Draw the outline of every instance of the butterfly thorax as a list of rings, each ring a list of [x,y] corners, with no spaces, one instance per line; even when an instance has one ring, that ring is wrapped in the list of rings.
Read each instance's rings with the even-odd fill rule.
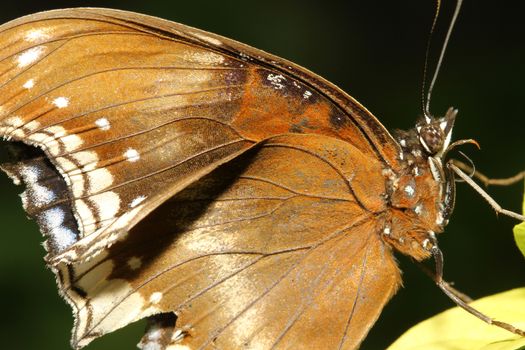
[[[454,179],[447,171],[443,161],[449,144],[456,111],[450,109],[444,117],[436,119],[427,117],[417,123],[415,128],[405,131],[398,131],[395,135],[401,149],[399,157],[403,166],[401,172],[396,174],[392,171],[385,171],[387,178],[387,186],[390,206],[389,215],[389,224],[384,228],[383,238],[397,250],[418,260],[424,259],[429,257],[435,233],[442,232],[447,223],[453,207],[454,197]]]

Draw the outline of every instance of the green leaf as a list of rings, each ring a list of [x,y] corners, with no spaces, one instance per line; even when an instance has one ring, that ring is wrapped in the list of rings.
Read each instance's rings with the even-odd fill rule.
[[[522,223],[515,226],[513,230],[516,243],[518,247],[524,256],[525,258],[525,222],[522,222]],[[524,194],[523,209],[522,211],[525,216],[525,192]]]
[[[525,338],[521,337],[495,326],[489,325],[458,307],[454,307],[418,324],[410,329],[391,345],[388,350],[503,350],[512,350],[525,349]],[[498,320],[509,323],[521,329],[525,328],[525,288],[519,288],[480,299],[471,303],[473,307]]]

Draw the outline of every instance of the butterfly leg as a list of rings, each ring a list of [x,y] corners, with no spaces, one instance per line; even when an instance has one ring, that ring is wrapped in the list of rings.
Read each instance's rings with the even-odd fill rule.
[[[463,180],[468,184],[486,200],[493,208],[496,212],[516,219],[521,221],[525,221],[525,216],[519,214],[503,208],[485,191],[467,174],[455,164],[457,163],[452,161],[447,163],[447,167],[448,167]]]
[[[473,299],[469,297],[469,296],[458,290],[453,287],[452,288],[452,283],[444,281],[441,283],[446,284],[447,289],[451,290],[456,296],[462,299],[465,303],[469,303],[473,301]],[[422,269],[422,271],[435,281],[437,279],[435,271],[434,271],[425,265],[421,262],[417,262],[418,266]]]
[[[518,173],[511,177],[505,178],[496,179],[490,178],[482,173],[473,168],[473,167],[460,161],[454,160],[451,162],[463,171],[467,173],[472,173],[474,177],[481,181],[486,187],[491,185],[502,186],[507,186],[512,185],[516,183],[521,180],[525,179],[525,170]]]
[[[464,300],[463,295],[453,288],[450,287],[449,283],[443,280],[443,266],[444,264],[443,255],[437,244],[437,240],[434,240],[431,250],[435,263],[435,269],[434,280],[437,285],[455,304],[488,324],[497,326],[504,329],[521,336],[525,336],[525,331],[515,327],[511,324],[495,320],[471,306]]]

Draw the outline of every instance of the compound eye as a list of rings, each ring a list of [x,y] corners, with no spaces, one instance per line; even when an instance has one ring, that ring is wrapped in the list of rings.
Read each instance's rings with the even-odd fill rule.
[[[444,143],[445,136],[441,128],[437,125],[430,125],[426,125],[422,127],[419,131],[420,144],[424,147],[427,152],[433,155],[441,151],[443,147]]]

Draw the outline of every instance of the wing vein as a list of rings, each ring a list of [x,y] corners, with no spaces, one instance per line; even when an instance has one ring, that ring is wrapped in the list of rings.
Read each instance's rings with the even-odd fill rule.
[[[299,195],[312,198],[327,199],[339,201],[352,202],[347,198],[328,196],[317,195],[309,193],[301,192],[295,190],[289,187],[271,180],[266,178],[250,175],[243,175],[238,178],[248,179],[265,183],[270,184],[293,193]]]
[[[275,143],[269,143],[264,146],[273,147],[279,147],[286,148],[294,150],[305,153],[323,162],[332,168],[336,172],[346,185],[349,191],[355,199],[361,208],[367,211],[370,211],[361,201],[357,196],[354,191],[351,182],[346,177],[339,167],[338,167],[326,158],[306,148],[301,147],[296,145],[283,144]]]
[[[207,346],[233,323],[256,303],[267,295],[280,283],[316,249],[327,242],[339,238],[347,230],[351,228],[364,223],[367,219],[362,219],[362,220],[344,227],[342,229],[336,230],[330,234],[322,240],[316,244],[310,247],[299,260],[295,263],[284,273],[268,288],[260,295],[254,300],[250,303],[225,325],[217,330],[214,334],[211,335],[208,339],[199,349],[203,349]]]
[[[326,259],[323,268],[319,273],[315,281],[309,287],[308,291],[307,296],[301,306],[287,323],[272,345],[270,349],[275,349],[278,344],[283,340],[285,336],[296,323],[299,318],[313,305],[314,300],[313,296],[314,290],[318,290],[317,288],[321,282],[320,280],[329,266],[328,265],[334,262],[337,258],[332,253],[331,259]],[[334,283],[335,277],[326,282],[323,289]],[[349,241],[345,246],[353,244],[353,241]],[[343,247],[338,247],[338,250],[342,250]],[[342,273],[341,270],[338,274]],[[343,240],[346,237],[342,237]]]
[[[80,197],[80,199],[90,197],[98,194],[117,189],[135,182],[141,181],[150,177],[155,176],[162,173],[184,164],[200,156],[205,155],[210,153],[221,149],[238,143],[247,142],[246,140],[242,139],[236,139],[215,146],[200,152],[198,152],[175,163],[147,174],[140,176],[134,178],[123,182],[117,185],[114,185],[94,193]]]
[[[341,338],[341,341],[339,345],[339,350],[343,348],[345,342],[349,335],[350,325],[356,310],[359,299],[361,293],[361,289],[363,285],[364,278],[366,274],[367,266],[367,259],[371,248],[368,243],[363,246],[367,248],[362,260],[361,269],[361,273],[359,281],[358,286],[351,310],[346,324],[345,329]],[[367,243],[370,240],[370,236],[375,233],[371,232],[367,238]]]

